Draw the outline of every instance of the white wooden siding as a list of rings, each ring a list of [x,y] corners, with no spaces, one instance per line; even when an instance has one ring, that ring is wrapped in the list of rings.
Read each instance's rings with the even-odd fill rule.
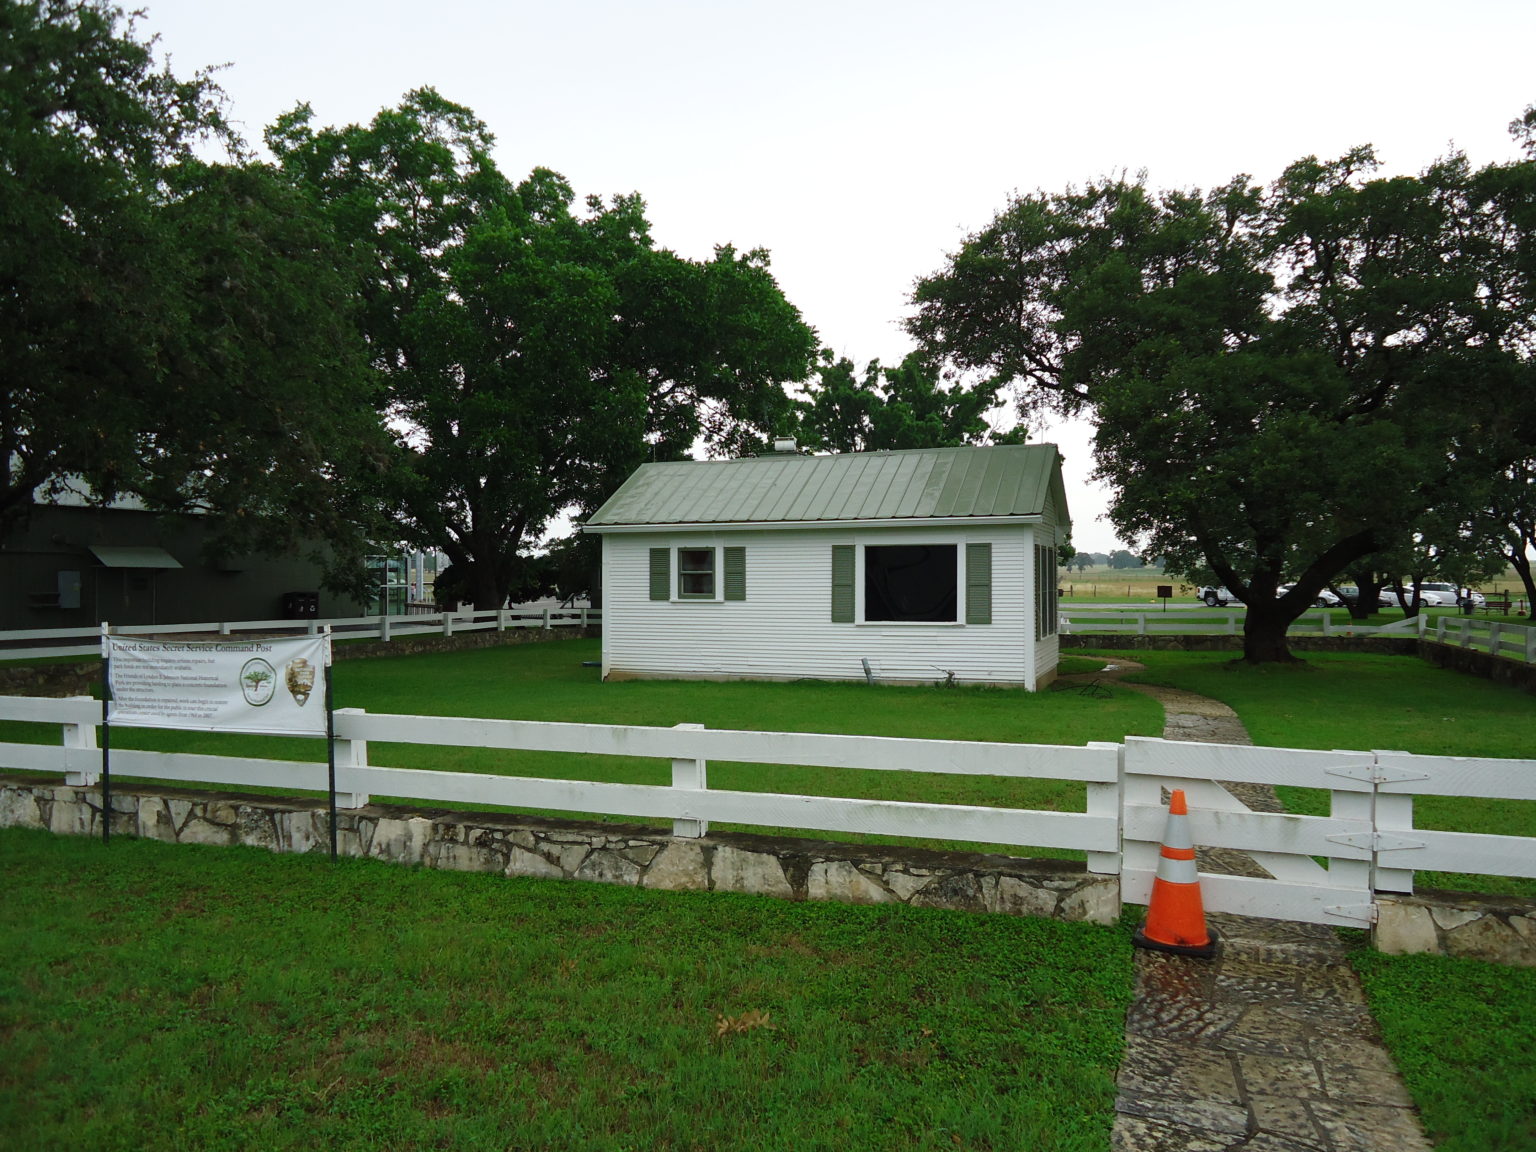
[[[1034,686],[1041,661],[1034,647],[1031,569],[1035,534],[1029,525],[1000,525],[961,530],[951,527],[616,534],[604,535],[603,592],[603,671],[605,676],[863,679],[863,658],[879,680],[898,682],[936,682],[952,671],[959,682]],[[831,557],[834,544],[959,544],[981,542],[992,544],[992,623],[987,625],[904,623],[832,623],[830,617]],[[737,544],[746,547],[746,600],[742,602],[650,601],[648,571],[649,548]],[[862,587],[858,588],[859,615],[862,619]]]

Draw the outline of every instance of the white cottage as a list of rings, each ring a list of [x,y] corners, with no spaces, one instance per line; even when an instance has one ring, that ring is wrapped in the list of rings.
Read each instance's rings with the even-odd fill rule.
[[[603,674],[605,678],[796,679],[862,679],[867,671],[882,683],[931,683],[942,680],[1039,688],[1053,680],[1058,661],[1056,556],[1070,528],[1057,448],[1043,444],[806,456],[788,453],[736,460],[654,463],[641,466],[583,527],[602,536]]]

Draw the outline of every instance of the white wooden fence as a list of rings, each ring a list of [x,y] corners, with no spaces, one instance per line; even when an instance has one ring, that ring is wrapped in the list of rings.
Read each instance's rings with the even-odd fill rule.
[[[1420,830],[1412,823],[1415,794],[1536,800],[1536,761],[1415,756],[1398,752],[1315,751],[1185,743],[1146,738],[1077,747],[706,729],[693,725],[660,728],[378,714],[348,709],[336,712],[338,805],[358,808],[374,794],[469,807],[487,806],[671,820],[675,836],[702,837],[711,822],[1084,851],[1090,872],[1121,876],[1123,900],[1147,902],[1166,815],[1164,789],[1181,786],[1189,794],[1191,827],[1197,844],[1247,852],[1269,878],[1204,874],[1202,885],[1208,910],[1359,927],[1374,921],[1375,892],[1411,892],[1416,869],[1536,878],[1536,838]],[[1069,812],[721,790],[707,786],[710,760],[864,771],[900,771],[1077,781],[1086,786],[1085,811]],[[670,784],[644,785],[394,768],[369,763],[370,742],[653,758],[670,764]],[[73,786],[93,786],[102,768],[95,733],[101,705],[87,698],[0,697],[0,718],[62,725],[62,745],[0,743],[0,768],[62,773]],[[324,763],[113,749],[113,775],[194,783],[317,791],[326,779]],[[1325,789],[1331,794],[1330,815],[1319,817],[1250,811],[1221,785],[1222,780]]]
[[[1504,622],[1461,616],[1447,617],[1436,617],[1431,634],[1438,642],[1476,650],[1528,663],[1536,663],[1536,628]]]
[[[529,628],[586,627],[601,621],[600,609],[578,609],[513,610],[439,612],[427,615],[350,617],[296,621],[290,619],[149,625],[113,625],[113,632],[120,635],[197,635],[209,637],[234,637],[255,632],[263,636],[313,634],[328,626],[337,640],[370,639],[385,641],[412,636],[431,635],[452,636],[461,632]],[[47,657],[100,655],[100,627],[0,631],[0,662]],[[89,638],[91,643],[68,643]]]
[[[1536,663],[1536,627],[1468,616],[1423,613],[1379,626],[1337,620],[1327,611],[1306,612],[1289,626],[1288,636],[1414,636],[1528,663]],[[1062,610],[1063,631],[1070,634],[1241,634],[1245,614],[1240,611],[1181,609],[1165,612],[1154,610],[1073,608]]]
[[[1131,609],[1064,608],[1059,613],[1066,622],[1063,631],[1073,634],[1102,633],[1131,634],[1201,634],[1238,635],[1242,633],[1245,611],[1178,608],[1170,611]],[[1382,625],[1363,625],[1351,621],[1337,622],[1329,612],[1320,610],[1303,614],[1288,627],[1287,635],[1361,636],[1378,635],[1422,636],[1432,629],[1431,620],[1444,618],[1423,614]]]

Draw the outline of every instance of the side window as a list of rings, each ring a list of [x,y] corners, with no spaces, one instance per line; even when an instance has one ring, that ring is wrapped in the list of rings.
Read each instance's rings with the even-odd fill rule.
[[[655,547],[649,549],[649,599],[655,601],[685,600],[708,601],[746,601],[746,548],[742,546],[709,547]]]
[[[1035,545],[1035,604],[1036,638],[1040,639],[1057,634],[1058,596],[1056,562],[1057,548]]]
[[[683,599],[714,599],[716,595],[716,549],[712,548],[681,548],[677,549],[678,565],[678,598]]]

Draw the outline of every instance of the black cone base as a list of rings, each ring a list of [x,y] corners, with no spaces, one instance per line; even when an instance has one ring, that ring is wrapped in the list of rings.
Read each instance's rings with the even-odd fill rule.
[[[1147,937],[1142,928],[1138,928],[1133,937],[1133,943],[1136,947],[1178,955],[1207,959],[1213,958],[1218,950],[1219,934],[1215,929],[1208,929],[1209,941],[1203,945],[1184,945],[1168,943]]]

